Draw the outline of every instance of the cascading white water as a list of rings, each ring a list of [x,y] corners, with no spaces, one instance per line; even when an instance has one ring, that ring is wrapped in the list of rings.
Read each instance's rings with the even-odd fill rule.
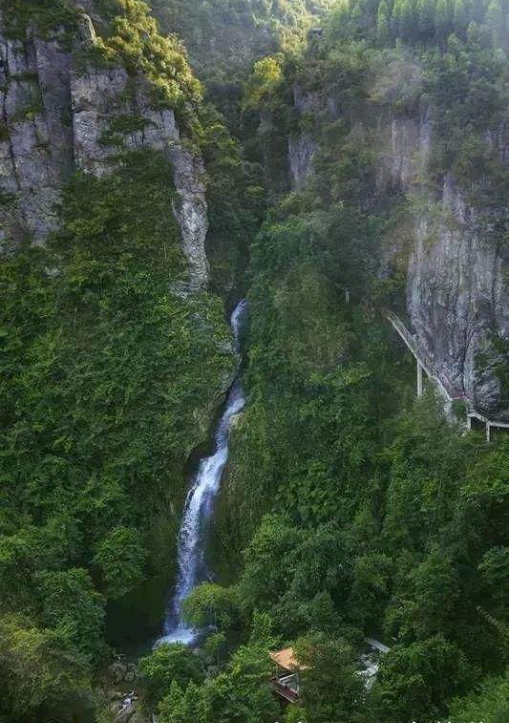
[[[173,598],[166,617],[163,636],[157,641],[157,645],[166,642],[182,642],[190,645],[198,633],[184,624],[182,617],[182,604],[195,586],[208,577],[205,559],[205,534],[213,509],[213,503],[219,489],[223,472],[228,458],[229,446],[229,433],[233,417],[241,411],[246,401],[240,381],[236,379],[231,387],[224,411],[219,421],[214,438],[214,450],[212,454],[201,459],[186,500],[178,541],[178,576]],[[234,333],[236,351],[239,351],[239,338],[243,316],[247,308],[247,300],[241,300],[233,311],[231,318],[231,326]]]

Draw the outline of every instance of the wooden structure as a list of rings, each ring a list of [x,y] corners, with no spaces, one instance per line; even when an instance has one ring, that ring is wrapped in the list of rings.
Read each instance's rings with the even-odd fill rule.
[[[289,647],[269,654],[275,665],[275,669],[272,681],[273,687],[276,693],[288,703],[294,703],[298,702],[300,693],[300,672],[308,667],[299,663],[295,655],[293,648]]]

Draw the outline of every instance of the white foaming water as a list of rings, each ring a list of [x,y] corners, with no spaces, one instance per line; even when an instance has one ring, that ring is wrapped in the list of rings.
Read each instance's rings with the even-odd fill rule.
[[[173,598],[165,622],[163,635],[155,644],[182,642],[190,645],[198,635],[197,631],[186,626],[182,618],[182,604],[196,585],[208,578],[208,574],[205,559],[205,534],[213,509],[213,503],[219,489],[229,452],[229,436],[232,420],[244,407],[246,401],[240,381],[236,379],[230,390],[224,411],[219,421],[214,438],[214,450],[212,454],[201,459],[186,500],[178,541],[178,576]],[[242,300],[235,308],[231,317],[231,326],[234,333],[236,351],[239,351],[239,339],[242,320],[247,307],[247,300]]]

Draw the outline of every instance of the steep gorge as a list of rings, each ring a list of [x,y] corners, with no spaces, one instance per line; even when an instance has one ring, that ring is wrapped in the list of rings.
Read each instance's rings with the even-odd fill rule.
[[[506,661],[501,643],[506,607],[505,438],[464,433],[465,405],[507,421],[505,378],[508,340],[506,210],[507,131],[504,117],[505,50],[493,22],[495,4],[479,0],[459,22],[458,0],[444,24],[405,25],[401,4],[249,1],[151,2],[168,31],[178,27],[190,47],[190,63],[178,38],[161,34],[145,3],[134,0],[5,0],[0,9],[0,196],[2,321],[0,577],[0,674],[8,683],[0,708],[0,723],[139,721],[157,711],[162,723],[271,723],[281,717],[313,723],[404,723],[449,718],[460,723],[468,705],[491,699],[499,716]],[[207,543],[213,577],[179,602],[179,623],[203,631],[200,650],[161,646],[134,668],[116,664],[128,679],[111,682],[113,651],[135,648],[161,635],[165,604],[177,574],[177,540],[189,482],[240,364],[224,313],[246,292],[251,311],[240,375],[249,404],[231,427],[230,454]],[[463,403],[447,420],[433,390],[415,402],[413,364],[384,317],[391,309],[405,320],[438,379]],[[293,644],[309,672],[301,707],[280,710],[270,688],[269,648]],[[372,689],[361,685],[359,663],[365,635],[380,635],[392,648]],[[190,64],[206,83],[206,94],[226,115],[204,101]],[[140,701],[113,699],[135,685]],[[412,12],[437,12],[420,0]]]
[[[441,116],[446,110],[434,104],[422,60],[410,53],[382,58],[380,66],[369,68],[361,98],[345,101],[344,94],[350,91],[331,78],[312,91],[305,86],[314,84],[313,71],[303,68],[292,82],[291,92],[284,98],[293,119],[288,132],[287,176],[294,191],[318,193],[313,160],[317,158],[323,173],[326,154],[340,153],[343,142],[371,155],[367,190],[376,214],[385,212],[380,203],[398,203],[405,212],[374,250],[378,258],[370,267],[374,278],[404,275],[404,287],[395,301],[398,313],[403,312],[425,360],[453,397],[465,400],[482,414],[508,420],[504,369],[508,336],[504,172],[508,162],[507,120],[498,112],[478,122],[475,138],[457,154],[471,154],[471,158],[446,171],[437,166],[444,139],[441,138]],[[307,63],[318,68],[322,60],[320,46],[309,49]],[[260,141],[283,130],[266,118]],[[340,141],[340,151],[334,149],[335,127]],[[475,163],[480,163],[481,178],[476,176]]]
[[[216,123],[214,139],[204,140],[209,127],[200,124],[200,91],[177,41],[159,35],[145,3],[116,1],[85,3],[7,3],[1,7],[1,120],[2,332],[2,428],[3,470],[0,580],[3,677],[10,682],[0,711],[10,719],[88,720],[120,708],[122,701],[110,704],[102,690],[103,667],[111,655],[105,643],[138,644],[158,635],[176,565],[176,537],[186,490],[188,458],[207,441],[211,423],[231,384],[237,364],[222,301],[209,291],[209,265],[204,251],[209,223],[203,148],[213,164],[231,152],[218,150],[216,138],[227,132]],[[31,690],[27,665],[32,655],[40,684]],[[13,663],[18,639],[27,640],[18,669]],[[212,201],[217,224],[224,216]]]

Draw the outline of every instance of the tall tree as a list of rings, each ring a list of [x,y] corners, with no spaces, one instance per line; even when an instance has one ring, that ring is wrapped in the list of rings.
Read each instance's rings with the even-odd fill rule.
[[[494,48],[499,48],[503,46],[504,40],[505,27],[507,23],[504,14],[502,4],[497,0],[491,0],[488,6],[485,16],[485,25],[487,26],[492,42]]]
[[[465,0],[455,0],[453,11],[453,25],[455,34],[461,39],[465,39],[466,37],[468,22],[468,15]]]
[[[436,38],[440,44],[444,45],[451,30],[449,7],[447,0],[437,0],[435,11],[435,16],[434,20],[435,24]]]
[[[434,21],[435,11],[435,5],[434,0],[418,0],[416,6],[416,10],[418,30],[421,39],[426,42],[430,41],[434,37],[435,25]]]
[[[390,37],[389,9],[386,0],[381,0],[378,7],[376,20],[377,36],[380,43],[384,45],[389,41]]]

